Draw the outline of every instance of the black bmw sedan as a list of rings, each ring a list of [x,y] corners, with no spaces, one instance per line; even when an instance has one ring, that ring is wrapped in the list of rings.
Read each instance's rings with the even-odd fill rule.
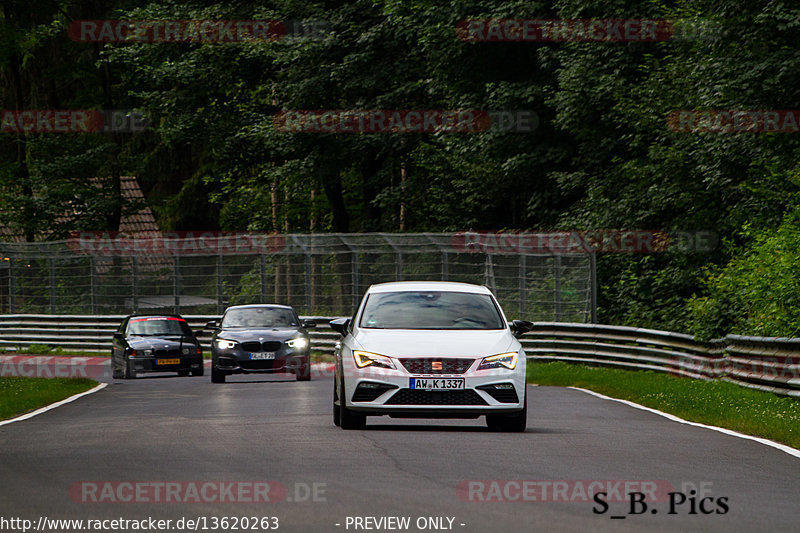
[[[215,331],[211,341],[212,350],[212,360],[211,381],[215,383],[224,383],[228,374],[275,373],[290,372],[295,374],[298,381],[310,380],[310,341],[306,329],[317,326],[313,321],[301,321],[293,307],[274,304],[230,306],[225,312],[220,322],[212,321],[205,326]]]
[[[202,376],[204,372],[202,352],[199,342],[185,320],[180,315],[131,315],[125,318],[113,336],[111,365],[113,378],[134,378],[138,373],[153,372],[176,372],[181,376],[187,376],[190,372],[194,376]]]

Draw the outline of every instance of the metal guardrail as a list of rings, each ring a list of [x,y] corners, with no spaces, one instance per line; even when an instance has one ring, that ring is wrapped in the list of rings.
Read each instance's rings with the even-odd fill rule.
[[[126,315],[0,315],[0,351],[19,351],[34,345],[46,345],[52,348],[60,348],[66,351],[76,351],[110,353],[113,335]],[[313,351],[332,354],[338,335],[327,323],[335,317],[304,316],[300,318],[317,321],[317,327],[309,329],[309,333]],[[183,315],[192,330],[197,331],[202,330],[208,321],[221,319],[219,315]],[[203,330],[198,339],[206,352],[210,351],[211,331]]]
[[[732,335],[706,342],[700,341],[689,335],[657,330],[617,326],[571,323],[537,322],[532,331],[523,337],[522,343],[529,358],[534,360],[578,362],[593,365],[651,370],[700,379],[719,379],[747,387],[800,398],[800,339],[751,337]]]
[[[732,335],[707,342],[700,341],[689,335],[650,329],[592,324],[552,322],[536,322],[532,331],[526,334],[521,340],[529,359],[539,361],[563,361],[622,368],[659,371],[699,379],[719,379],[747,387],[800,398],[800,339],[751,337]],[[15,351],[38,344],[70,350],[93,352],[110,352],[112,335],[125,315],[0,315],[0,351]],[[317,327],[309,330],[313,351],[331,355],[339,336],[327,323],[335,317],[303,316],[317,322]],[[183,315],[193,330],[201,330],[208,321],[218,319],[219,315]],[[205,350],[210,350],[211,331],[205,331],[198,337]]]

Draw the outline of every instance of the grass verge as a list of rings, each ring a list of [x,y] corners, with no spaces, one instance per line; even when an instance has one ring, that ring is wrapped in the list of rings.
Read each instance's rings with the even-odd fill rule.
[[[560,362],[534,363],[528,365],[528,382],[541,385],[564,386],[574,386],[587,389],[612,397],[626,400],[675,415],[686,420],[730,429],[750,435],[769,439],[800,449],[800,400],[751,389],[727,382],[689,379],[651,371],[637,371],[600,367],[591,367]]]
[[[90,389],[97,385],[95,381],[87,379],[63,378],[36,378],[14,377],[2,377],[0,381],[0,421],[26,413]]]

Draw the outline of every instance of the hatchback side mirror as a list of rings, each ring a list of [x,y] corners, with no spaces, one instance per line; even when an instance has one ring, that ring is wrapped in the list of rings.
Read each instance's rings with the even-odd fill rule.
[[[317,323],[313,320],[303,320],[301,324],[303,328],[315,328]]]
[[[533,328],[533,323],[529,321],[521,320],[514,320],[511,325],[512,331],[515,337],[519,338],[524,334],[532,330]]]
[[[348,327],[350,322],[350,318],[341,318],[335,319],[329,322],[330,327],[339,333],[343,336],[346,336]]]

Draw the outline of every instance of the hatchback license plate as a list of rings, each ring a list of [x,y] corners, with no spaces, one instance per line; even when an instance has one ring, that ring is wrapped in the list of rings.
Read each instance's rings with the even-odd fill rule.
[[[434,391],[451,390],[463,390],[465,387],[465,380],[462,378],[435,378],[431,379],[427,378],[410,378],[410,388],[413,389]]]
[[[258,353],[250,353],[250,360],[271,360],[275,358],[275,352],[260,352]]]

